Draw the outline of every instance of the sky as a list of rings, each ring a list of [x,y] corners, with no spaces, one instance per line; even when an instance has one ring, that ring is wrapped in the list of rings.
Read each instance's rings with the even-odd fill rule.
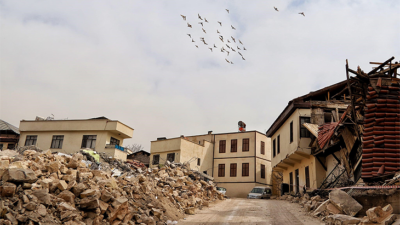
[[[382,62],[394,56],[396,61],[400,61],[400,1],[396,0],[259,0],[189,0],[72,1],[16,1],[0,0],[0,118],[16,126],[20,120],[33,120],[37,116],[47,117],[53,114],[55,119],[84,119],[103,116],[113,120],[118,120],[134,129],[133,137],[124,141],[124,145],[141,144],[146,151],[150,151],[150,142],[160,137],[174,137],[204,134],[208,131],[218,132],[236,132],[238,120],[247,123],[247,130],[255,130],[265,133],[290,100],[297,97],[341,81],[345,79],[345,60],[349,60],[350,68],[356,69],[359,65],[365,72],[373,69],[369,62]],[[236,49],[228,54],[220,50],[225,43]],[[236,42],[226,43],[231,36],[235,37]],[[200,37],[204,37],[208,46],[200,41]],[[238,54],[238,45],[243,56],[245,61]],[[219,39],[218,34],[224,36],[224,43]],[[218,48],[209,49],[215,44]],[[181,15],[187,16],[185,22]],[[304,12],[305,17],[297,13]],[[186,34],[191,34],[194,41]],[[244,45],[238,43],[239,38]]]

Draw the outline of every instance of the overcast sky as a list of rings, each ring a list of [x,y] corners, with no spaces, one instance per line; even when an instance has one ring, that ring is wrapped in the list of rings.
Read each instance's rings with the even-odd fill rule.
[[[16,126],[23,119],[31,120],[38,116],[46,117],[54,114],[56,119],[83,119],[103,116],[123,122],[135,129],[132,139],[125,141],[125,145],[135,143],[142,144],[146,150],[150,151],[150,142],[158,137],[173,137],[203,134],[210,130],[217,132],[237,132],[237,122],[242,119],[247,125],[247,130],[257,130],[264,133],[291,99],[345,79],[345,59],[349,60],[350,67],[356,69],[359,64],[365,72],[371,69],[370,61],[381,62],[393,56],[400,61],[400,1],[360,0],[310,0],[236,1],[176,0],[158,1],[153,0],[105,1],[11,1],[0,1],[0,114],[2,119]],[[223,44],[241,48],[246,47],[247,51],[239,50],[246,60],[230,50],[229,56],[220,51]],[[205,34],[201,29],[198,13],[210,22],[204,24]],[[241,40],[243,44],[225,42],[231,36]],[[218,39],[217,28],[224,37],[224,43]],[[205,38],[207,46],[200,42],[200,36]],[[211,52],[208,48],[214,45],[218,47]],[[187,21],[183,21],[181,14],[187,16]],[[186,34],[191,34],[195,42],[190,39]],[[186,27],[188,21],[194,28]],[[224,59],[234,62],[229,65]],[[230,29],[232,24],[237,30]]]

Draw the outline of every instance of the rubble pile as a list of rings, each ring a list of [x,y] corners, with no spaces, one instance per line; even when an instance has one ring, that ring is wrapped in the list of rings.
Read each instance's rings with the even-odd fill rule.
[[[91,224],[95,225],[106,224],[165,224],[167,220],[178,220],[186,214],[194,214],[196,209],[200,209],[216,199],[223,199],[223,195],[216,190],[215,186],[211,181],[207,182],[194,178],[193,173],[188,167],[168,163],[160,169],[147,169],[141,173],[123,173],[118,177],[113,177],[110,170],[91,170],[83,159],[83,155],[79,153],[72,155],[60,154],[52,154],[50,150],[39,152],[32,150],[25,150],[22,156],[11,157],[6,155],[0,156],[0,191],[1,195],[0,202],[0,224],[65,224],[69,225],[82,224]],[[107,168],[113,168],[113,163]],[[104,166],[104,161],[99,167]]]
[[[310,215],[321,218],[328,225],[343,225],[348,224],[371,225],[387,225],[394,224],[395,221],[400,224],[400,215],[393,214],[393,207],[389,204],[382,208],[381,206],[371,208],[366,211],[367,216],[360,218],[355,217],[359,211],[364,207],[345,192],[341,190],[334,190],[329,193],[329,199],[323,199],[318,195],[311,197],[307,194],[305,194],[301,197],[295,197],[288,195],[284,195],[276,199],[291,201],[293,203],[298,203],[302,205]]]

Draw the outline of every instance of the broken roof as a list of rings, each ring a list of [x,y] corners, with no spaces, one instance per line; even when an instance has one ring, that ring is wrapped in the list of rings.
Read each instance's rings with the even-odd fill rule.
[[[20,133],[19,134],[19,129],[16,127],[10,124],[5,121],[0,119],[0,133],[5,133],[12,132],[19,135]]]

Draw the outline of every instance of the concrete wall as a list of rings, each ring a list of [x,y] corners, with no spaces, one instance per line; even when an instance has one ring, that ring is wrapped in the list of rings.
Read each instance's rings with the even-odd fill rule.
[[[213,144],[205,140],[203,140],[201,145],[198,144],[198,142],[193,142],[185,139],[181,139],[181,158],[182,162],[190,162],[190,168],[201,172],[206,171],[207,171],[208,176],[212,174],[212,161],[213,159],[212,154],[213,148]],[[200,166],[198,166],[197,161],[198,157],[200,160]]]
[[[216,183],[223,182],[255,182],[255,158],[253,157],[249,157],[247,158],[236,158],[218,159],[214,159],[214,182],[218,182]],[[230,177],[230,164],[231,164],[236,162],[237,166],[237,176],[235,177]],[[249,176],[242,176],[242,164],[245,163],[249,163]],[[218,165],[220,164],[225,164],[225,176],[223,177],[218,177]]]
[[[221,134],[215,135],[215,144],[214,157],[216,158],[237,157],[244,157],[255,156],[255,143],[256,137],[255,132],[244,132],[242,133],[235,133]],[[246,139],[244,138],[249,138],[249,151],[243,152],[242,149],[243,139]],[[226,152],[224,153],[219,153],[220,141],[221,140],[226,140]],[[231,140],[233,139],[237,139],[237,152],[231,152]]]
[[[157,166],[160,164],[165,164],[165,163],[167,159],[167,155],[170,153],[175,153],[175,160],[174,162],[178,163],[183,162],[181,158],[181,150],[175,150],[173,151],[169,151],[159,152],[151,153],[150,157],[150,161],[149,166],[151,168],[159,167]],[[153,162],[154,155],[158,155],[160,156],[159,164],[152,164],[154,163]]]
[[[351,196],[364,207],[361,210],[357,215],[358,216],[365,216],[368,209],[379,206],[383,207],[390,203],[393,208],[393,214],[400,214],[400,190],[397,190],[394,194],[390,195],[382,194],[376,195],[378,194],[369,194],[354,196],[355,195]],[[374,192],[377,193],[377,191]]]
[[[296,109],[292,114],[273,135],[271,138],[271,156],[273,149],[273,140],[277,140],[278,135],[280,135],[280,154],[276,153],[275,157],[272,156],[272,168],[287,156],[291,154],[296,151],[301,151],[311,155],[311,150],[308,146],[311,140],[310,138],[300,138],[300,117],[311,117],[311,109]],[[290,142],[290,124],[293,120],[293,142]]]

